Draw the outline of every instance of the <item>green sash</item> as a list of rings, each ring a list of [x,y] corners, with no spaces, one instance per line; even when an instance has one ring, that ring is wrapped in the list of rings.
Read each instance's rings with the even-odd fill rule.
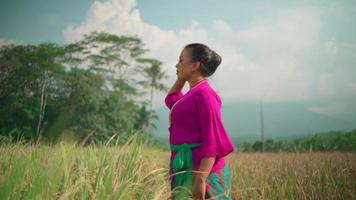
[[[192,153],[191,149],[195,147],[201,146],[200,142],[195,144],[191,144],[173,145],[170,146],[172,151],[177,151],[177,153],[174,158],[173,161],[172,167],[173,171],[173,173],[176,173],[182,171],[186,171],[188,172],[183,172],[176,175],[175,174],[174,195],[174,199],[181,199],[186,198],[190,196],[192,187],[193,187],[193,183],[191,170],[193,170],[193,164]]]

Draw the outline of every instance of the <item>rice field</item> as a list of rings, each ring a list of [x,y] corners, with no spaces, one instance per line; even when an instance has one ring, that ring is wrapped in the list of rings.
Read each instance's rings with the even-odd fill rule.
[[[126,200],[135,199],[169,199],[170,191],[168,177],[168,170],[169,152],[149,147],[134,138],[124,145],[90,146],[81,147],[71,143],[60,143],[52,146],[46,145],[11,144],[0,146],[0,199],[57,199],[61,200],[68,199],[122,199]],[[229,156],[227,160],[232,176],[232,191],[234,199],[324,199],[356,199],[356,153],[236,153]]]

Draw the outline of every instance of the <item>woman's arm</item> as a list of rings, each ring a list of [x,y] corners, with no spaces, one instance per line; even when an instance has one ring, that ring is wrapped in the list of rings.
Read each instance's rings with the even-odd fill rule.
[[[215,161],[215,157],[204,157],[206,158],[202,158],[199,169],[199,171],[200,172],[196,173],[195,179],[196,177],[196,181],[203,180],[201,181],[206,181],[207,177],[208,177],[213,166]]]
[[[206,191],[205,192],[206,185],[206,181],[214,164],[216,158],[214,157],[204,157],[206,158],[202,158],[199,169],[199,172],[193,173],[193,189],[192,191],[194,200],[196,199],[201,200],[199,199],[204,199]]]
[[[176,81],[169,91],[168,94],[171,93],[179,91],[181,91],[184,86],[186,82],[186,80],[181,79],[177,79]]]

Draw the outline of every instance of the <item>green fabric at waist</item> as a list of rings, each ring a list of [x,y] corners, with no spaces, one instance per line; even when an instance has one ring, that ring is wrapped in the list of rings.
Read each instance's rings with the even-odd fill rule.
[[[178,199],[181,197],[189,195],[186,191],[191,191],[193,182],[191,170],[193,170],[193,165],[192,150],[190,149],[201,146],[201,144],[199,143],[193,143],[193,144],[171,145],[170,144],[171,151],[175,151],[177,152],[172,162],[173,162],[172,165],[173,173],[176,173],[182,171],[187,171],[184,173],[176,174],[175,177],[175,181],[174,188],[184,187],[188,190],[182,189],[178,190],[177,193],[176,197],[180,197],[173,199]]]
[[[170,145],[171,149],[171,151],[177,151],[173,161],[173,171],[175,172],[183,170],[193,169],[192,153],[191,149],[195,147],[201,146],[201,144],[199,143],[194,143],[192,144],[173,145]]]

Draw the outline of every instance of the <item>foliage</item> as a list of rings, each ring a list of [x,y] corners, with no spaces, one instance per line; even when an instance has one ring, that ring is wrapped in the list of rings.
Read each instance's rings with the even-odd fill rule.
[[[156,127],[151,119],[158,119],[152,109],[148,110],[144,106],[153,100],[137,101],[148,87],[153,89],[166,87],[158,82],[166,76],[159,66],[155,74],[146,74],[142,63],[145,59],[160,64],[158,60],[144,57],[147,50],[141,40],[134,36],[122,36],[101,32],[93,32],[79,41],[66,45],[60,45],[53,43],[44,43],[37,45],[9,45],[0,47],[0,134],[2,138],[6,137],[11,141],[16,141],[16,138],[23,138],[27,141],[45,140],[51,142],[55,142],[64,138],[73,138],[80,141],[89,136],[95,143],[104,143],[114,135],[137,130],[144,131],[146,126]],[[146,79],[155,80],[159,85],[138,84]]]
[[[291,152],[304,152],[319,151],[323,152],[332,151],[356,151],[356,129],[347,132],[341,131],[333,131],[325,133],[316,133],[306,137],[303,137],[292,140],[279,140],[267,139],[265,142],[265,151],[270,152],[278,152],[282,151]],[[244,142],[242,145],[242,151],[249,152],[260,152],[262,148],[262,143],[259,139],[252,144],[249,142]]]

